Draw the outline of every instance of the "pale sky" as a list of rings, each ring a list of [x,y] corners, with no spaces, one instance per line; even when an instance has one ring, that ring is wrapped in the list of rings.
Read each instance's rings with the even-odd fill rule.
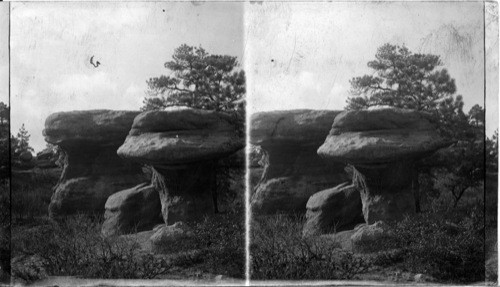
[[[100,3],[70,3],[56,2],[30,3],[12,3],[11,24],[11,71],[12,130],[15,134],[23,122],[31,135],[30,144],[38,151],[44,148],[46,144],[42,135],[45,119],[52,113],[60,111],[94,109],[119,109],[138,110],[142,105],[147,79],[169,73],[163,64],[171,59],[174,49],[184,43],[195,46],[200,45],[210,53],[236,56],[241,61],[243,53],[243,3],[165,3],[155,2],[133,3],[108,2]],[[89,61],[92,54],[102,65],[95,69]]]
[[[169,73],[162,65],[170,60],[174,49],[184,43],[203,46],[209,53],[235,55],[246,70],[249,112],[301,108],[343,110],[348,93],[350,79],[371,72],[366,63],[374,58],[377,48],[387,42],[407,46],[411,51],[440,55],[446,69],[456,81],[457,93],[464,96],[466,112],[476,103],[484,107],[483,16],[483,7],[481,2],[385,2],[259,3],[197,3],[161,2],[126,3],[122,2],[80,3],[59,2],[23,3],[11,3],[11,78],[12,132],[16,133],[23,122],[31,135],[31,144],[37,152],[46,145],[41,132],[46,118],[52,112],[91,109],[138,109],[142,104],[147,78]],[[487,135],[498,127],[498,14],[495,9],[487,9],[488,21],[495,20],[486,29],[486,34],[496,36],[487,38]],[[97,70],[89,62],[92,55],[103,64]],[[0,79],[9,73],[0,69]],[[0,60],[0,68],[4,67],[6,61]]]
[[[9,40],[8,36],[9,22],[9,3],[4,2],[0,2],[0,102],[8,103],[9,68],[9,54],[8,46]]]
[[[486,67],[486,132],[487,136],[491,136],[495,130],[499,128],[499,103],[498,99],[499,95],[499,31],[498,4],[493,2],[487,2],[485,12],[485,29]]]
[[[445,68],[456,81],[457,93],[463,95],[466,113],[475,104],[484,105],[483,16],[483,6],[481,2],[440,2],[436,3],[422,2],[356,2],[290,3],[275,2],[246,5],[246,32],[248,45],[245,65],[250,84],[247,97],[250,102],[251,112],[300,108],[321,109],[341,109],[345,107],[350,85],[349,80],[356,76],[374,73],[367,65],[368,61],[374,60],[377,48],[386,43],[405,45],[412,51],[418,53],[430,53],[440,55]],[[489,89],[495,113],[495,126],[488,126],[489,134],[498,126],[498,78],[494,89]],[[498,40],[495,47],[490,50],[498,58]],[[493,68],[498,73],[498,60]]]

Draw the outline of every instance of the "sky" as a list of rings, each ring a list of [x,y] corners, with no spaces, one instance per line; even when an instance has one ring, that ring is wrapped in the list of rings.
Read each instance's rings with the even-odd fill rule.
[[[486,104],[485,108],[486,112],[486,135],[491,136],[499,127],[499,65],[499,28],[498,7],[497,3],[491,2],[486,2],[485,11],[485,30],[486,70],[485,85],[486,83]]]
[[[9,49],[8,51],[9,37],[8,33],[9,27],[9,3],[4,2],[0,2],[0,102],[8,103],[9,99]]]
[[[200,45],[212,54],[227,54],[238,58],[247,75],[248,112],[302,108],[339,110],[344,108],[351,78],[371,73],[366,63],[374,58],[377,48],[387,42],[406,46],[413,52],[439,54],[444,66],[456,81],[458,94],[463,94],[466,112],[476,103],[484,107],[483,7],[481,2],[354,2],[291,3],[279,2],[262,3],[257,1],[244,3],[116,2],[16,2],[11,4],[11,88],[12,130],[14,134],[23,123],[31,135],[31,144],[38,152],[46,146],[42,133],[46,117],[53,112],[92,109],[116,109],[138,110],[142,105],[147,79],[168,73],[163,64],[170,60],[175,48],[183,44]],[[486,46],[487,135],[498,127],[498,11],[489,7],[486,11]],[[5,60],[0,56],[0,82],[4,75]],[[95,69],[89,62],[92,56],[102,64]]]
[[[36,3],[12,3],[11,24],[11,70],[12,132],[16,132],[23,123],[31,135],[30,143],[37,152],[47,146],[42,135],[45,119],[53,112],[91,109],[138,110],[142,105],[147,79],[169,74],[163,63],[170,60],[175,48],[184,43],[205,48],[209,53],[230,55],[242,59],[244,51],[243,28],[243,3],[165,3],[155,2],[133,3],[106,2],[102,3],[52,3],[48,2]],[[92,56],[102,64],[95,69],[89,62]]]
[[[483,16],[483,6],[481,2],[356,2],[290,3],[275,2],[246,5],[246,32],[248,45],[245,65],[249,79],[248,95],[251,112],[303,108],[318,109],[344,109],[349,94],[350,78],[374,73],[366,66],[368,62],[375,59],[376,49],[386,43],[405,45],[414,53],[427,53],[440,55],[444,67],[456,81],[457,93],[463,95],[466,113],[474,104],[484,105]],[[488,82],[493,89],[488,89],[492,100],[488,115],[496,123],[487,127],[490,135],[498,125],[498,78]],[[498,36],[489,51],[488,58],[496,57],[497,61],[488,67],[492,73],[498,74]],[[498,12],[495,25],[491,25],[489,33],[498,33]]]

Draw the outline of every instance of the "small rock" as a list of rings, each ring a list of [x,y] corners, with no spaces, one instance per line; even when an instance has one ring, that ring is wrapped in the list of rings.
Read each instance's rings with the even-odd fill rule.
[[[215,275],[215,280],[218,281],[222,280],[223,279],[223,275],[217,275],[216,277]]]
[[[19,159],[23,162],[30,162],[33,158],[33,157],[32,153],[28,151],[26,151],[22,152],[19,156]]]
[[[416,274],[414,277],[414,281],[420,283],[426,282],[430,282],[431,281],[431,277],[423,274]]]
[[[369,225],[365,225],[358,228],[355,233],[351,237],[351,241],[354,249],[363,249],[368,246],[370,249],[377,248],[377,242],[383,242],[384,238],[390,235],[389,226],[382,221],[377,221],[376,223]]]
[[[44,266],[45,266],[46,262],[40,256],[36,255],[30,256],[19,256],[12,259],[11,264],[12,275],[15,279],[24,281],[28,283],[42,279],[47,278],[48,276]]]
[[[182,222],[177,222],[172,225],[164,225],[161,227],[156,229],[155,233],[150,237],[150,240],[153,245],[159,245],[171,243],[175,244],[177,242],[193,235],[193,234],[189,227]]]

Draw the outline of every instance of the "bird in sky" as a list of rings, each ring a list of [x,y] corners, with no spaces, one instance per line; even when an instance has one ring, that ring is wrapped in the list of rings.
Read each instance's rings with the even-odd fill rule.
[[[90,59],[90,63],[96,68],[101,64],[99,63],[101,62],[97,61],[94,63],[93,59],[94,57],[93,55]]]

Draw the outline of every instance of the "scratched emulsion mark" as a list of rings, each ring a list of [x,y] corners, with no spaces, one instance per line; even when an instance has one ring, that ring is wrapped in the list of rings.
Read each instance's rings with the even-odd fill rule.
[[[482,32],[480,22],[476,26],[461,26],[450,24],[444,24],[439,28],[434,30],[421,40],[421,50],[426,51],[431,49],[443,51],[441,52],[442,58],[446,61],[455,59],[463,62],[474,61],[474,46],[473,48],[474,41],[480,40],[482,36],[477,32]]]
[[[96,56],[92,56],[90,59],[90,64],[92,64],[95,68],[99,67],[100,63],[100,62],[96,60],[94,63],[94,57]]]

